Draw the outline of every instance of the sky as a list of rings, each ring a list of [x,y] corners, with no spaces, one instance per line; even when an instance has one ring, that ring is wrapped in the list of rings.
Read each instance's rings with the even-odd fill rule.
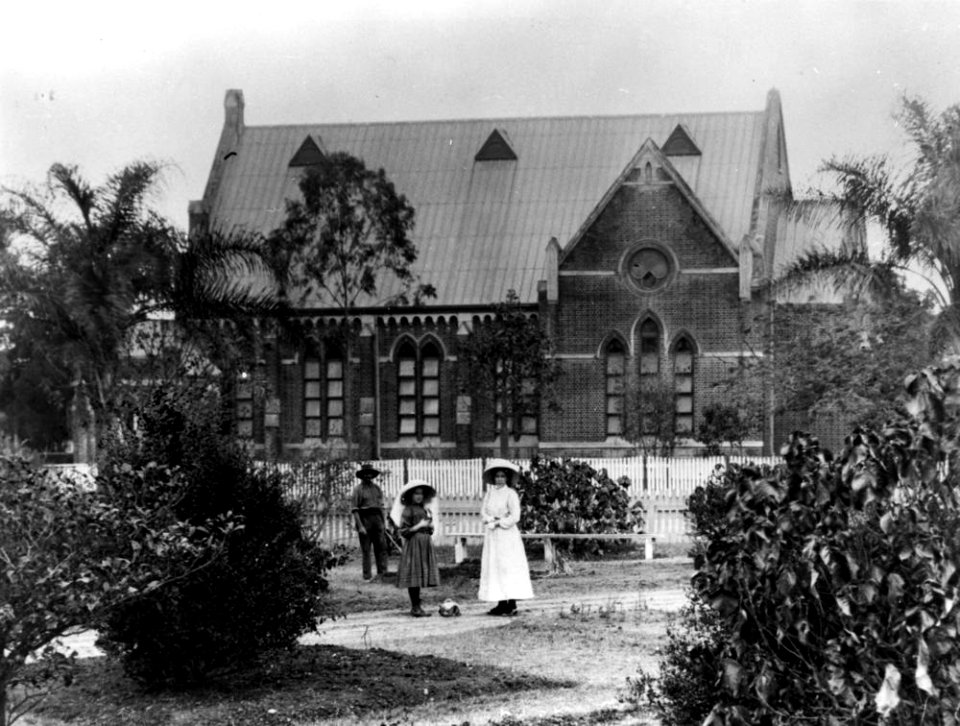
[[[827,183],[815,171],[826,157],[883,153],[908,158],[895,113],[904,94],[923,97],[936,112],[960,101],[960,1],[648,0],[331,0],[212,3],[173,1],[146,4],[92,0],[86,3],[35,1],[4,9],[5,38],[0,45],[0,187],[42,183],[52,163],[76,164],[89,181],[98,184],[129,162],[144,159],[166,164],[164,184],[154,202],[158,210],[185,229],[188,201],[201,198],[223,123],[223,99],[227,88],[243,89],[247,125],[761,110],[772,87],[781,93],[791,176],[796,192]]]

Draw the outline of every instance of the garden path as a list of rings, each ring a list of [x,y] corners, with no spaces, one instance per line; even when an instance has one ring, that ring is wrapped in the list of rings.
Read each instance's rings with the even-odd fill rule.
[[[302,637],[301,642],[305,644],[323,644],[359,648],[375,647],[389,649],[411,639],[420,639],[434,635],[449,635],[502,626],[512,621],[511,617],[493,617],[486,614],[492,603],[473,602],[460,602],[462,615],[458,617],[438,617],[435,604],[429,610],[434,614],[429,618],[412,618],[407,611],[395,609],[382,611],[361,612],[347,617],[322,623],[317,630]],[[518,602],[520,612],[516,617],[536,617],[564,612],[632,611],[645,608],[656,611],[676,612],[686,603],[686,595],[682,589],[660,589],[641,592],[592,592],[553,598],[540,598]],[[60,645],[65,653],[76,651],[80,658],[99,656],[103,654],[95,645],[96,635],[95,631],[86,631],[63,638]]]

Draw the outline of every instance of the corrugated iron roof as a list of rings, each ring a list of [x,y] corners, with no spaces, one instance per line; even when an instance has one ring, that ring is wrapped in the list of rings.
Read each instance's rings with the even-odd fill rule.
[[[435,285],[438,295],[429,306],[482,305],[500,302],[512,288],[524,302],[536,302],[538,281],[544,278],[545,247],[552,236],[565,246],[648,137],[660,146],[681,123],[697,141],[702,156],[670,159],[691,188],[734,244],[748,232],[761,152],[765,112],[633,116],[496,119],[365,124],[246,126],[235,154],[223,162],[223,176],[214,199],[208,200],[212,223],[226,228],[241,227],[266,233],[282,224],[286,199],[296,196],[299,171],[288,164],[309,135],[328,151],[348,151],[373,168],[381,167],[417,211],[413,236],[419,254],[415,267],[423,281]],[[518,157],[516,161],[475,161],[476,154],[496,129],[501,131]],[[394,293],[392,279],[380,283],[383,298]]]

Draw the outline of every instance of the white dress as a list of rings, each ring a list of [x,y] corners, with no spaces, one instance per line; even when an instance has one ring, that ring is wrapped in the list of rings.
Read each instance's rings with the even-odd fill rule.
[[[478,596],[479,600],[495,602],[506,600],[529,599],[534,597],[524,547],[517,524],[520,517],[520,505],[518,493],[508,486],[489,486],[482,504],[481,517],[485,527],[485,533],[482,553],[480,582]],[[500,522],[492,529],[487,525],[498,517]]]

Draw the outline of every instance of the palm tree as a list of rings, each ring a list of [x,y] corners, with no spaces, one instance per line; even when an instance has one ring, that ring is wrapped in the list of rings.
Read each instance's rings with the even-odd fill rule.
[[[91,186],[74,167],[57,164],[50,169],[45,190],[6,190],[0,221],[20,253],[0,257],[0,317],[8,322],[16,335],[42,342],[45,356],[73,380],[76,404],[90,409],[95,432],[116,413],[121,381],[129,367],[138,332],[151,321],[164,317],[178,317],[184,335],[197,346],[209,341],[200,334],[213,328],[204,321],[225,317],[238,319],[251,312],[270,308],[273,295],[269,290],[243,283],[268,269],[261,257],[259,240],[251,237],[210,234],[188,238],[150,208],[148,203],[161,178],[162,167],[152,163],[136,162],[111,175],[102,187]]]
[[[817,276],[832,279],[837,286],[849,290],[867,290],[881,294],[895,291],[903,273],[918,274],[927,279],[940,310],[934,335],[935,344],[939,351],[960,352],[960,180],[960,105],[953,105],[937,116],[923,100],[904,97],[898,119],[908,138],[912,158],[906,167],[900,167],[887,156],[831,158],[820,169],[834,178],[838,192],[821,194],[821,199],[836,202],[851,224],[875,224],[882,232],[883,247],[879,259],[872,257],[864,246],[851,246],[842,250],[815,250],[798,259],[779,280],[783,286]],[[802,204],[792,208],[802,214]]]

